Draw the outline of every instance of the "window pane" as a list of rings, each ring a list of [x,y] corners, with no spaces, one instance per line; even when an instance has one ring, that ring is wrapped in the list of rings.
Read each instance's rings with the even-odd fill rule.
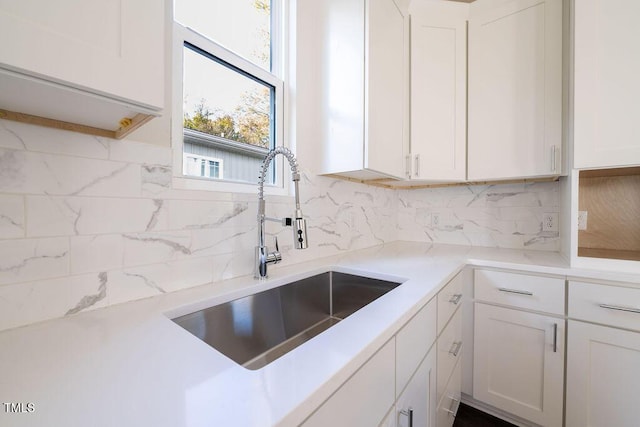
[[[234,181],[255,183],[260,166],[269,149],[274,148],[274,110],[275,88],[244,73],[189,45],[185,45],[184,51],[183,98],[184,153],[222,159],[215,174],[211,168],[209,177]],[[274,169],[272,166],[267,176],[268,185],[274,182]]]
[[[270,21],[271,0],[175,0],[175,20],[249,60],[271,72],[271,28]]]

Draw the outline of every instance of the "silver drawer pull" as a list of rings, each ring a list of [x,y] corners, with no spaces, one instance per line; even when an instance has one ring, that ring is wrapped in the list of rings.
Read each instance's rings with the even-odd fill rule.
[[[409,427],[413,427],[413,410],[411,407],[407,410],[401,410],[399,414],[407,416],[409,423]]]
[[[461,294],[454,294],[449,301],[451,303],[455,305],[457,305],[460,301],[463,295]]]
[[[638,308],[623,306],[612,305],[604,304],[599,304],[600,307],[606,309],[621,311],[635,313],[639,313],[640,315],[640,309]]]
[[[532,292],[519,290],[506,288],[498,288],[499,291],[508,293],[512,293],[522,295],[533,296],[533,294]]]
[[[449,349],[449,354],[451,354],[455,357],[457,357],[458,354],[462,345],[462,341],[458,341],[460,342],[454,342],[452,345],[450,351]]]
[[[557,352],[557,338],[558,324],[556,323],[554,323],[553,328],[553,351],[554,353]]]
[[[452,402],[451,403],[449,408],[442,408],[443,410],[451,415],[455,418],[459,407],[460,400],[455,398],[451,396],[449,396]],[[457,405],[456,409],[452,409],[453,406],[454,408],[454,404],[458,404]]]

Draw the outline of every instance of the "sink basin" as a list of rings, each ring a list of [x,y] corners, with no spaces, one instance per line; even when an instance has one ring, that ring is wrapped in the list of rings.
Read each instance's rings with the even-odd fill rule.
[[[262,292],[175,318],[174,322],[242,366],[254,370],[261,368],[319,334],[396,287],[401,283],[330,271]]]

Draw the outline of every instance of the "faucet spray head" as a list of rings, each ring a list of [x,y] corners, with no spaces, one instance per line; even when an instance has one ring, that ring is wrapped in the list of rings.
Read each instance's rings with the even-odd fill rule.
[[[306,249],[308,246],[307,240],[307,236],[306,219],[300,217],[296,217],[293,221],[293,240],[295,249]]]

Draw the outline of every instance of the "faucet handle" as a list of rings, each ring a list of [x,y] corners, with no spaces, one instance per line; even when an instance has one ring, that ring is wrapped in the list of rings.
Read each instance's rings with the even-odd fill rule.
[[[274,236],[275,250],[276,251],[270,252],[267,255],[267,263],[271,263],[275,264],[279,263],[282,259],[282,256],[280,252],[279,253],[279,248],[277,236]]]

